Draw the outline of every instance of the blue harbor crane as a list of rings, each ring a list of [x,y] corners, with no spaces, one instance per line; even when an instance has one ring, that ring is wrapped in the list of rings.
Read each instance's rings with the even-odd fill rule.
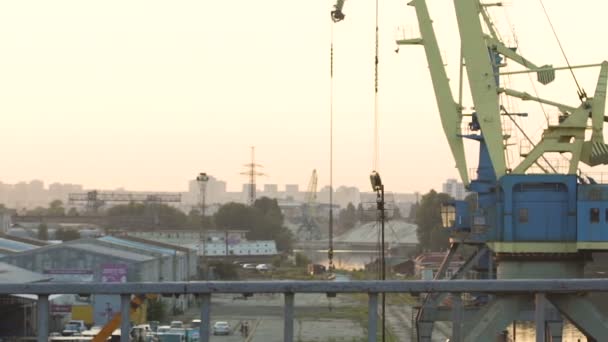
[[[476,194],[477,202],[473,209],[467,201],[447,202],[442,209],[443,226],[451,232],[450,248],[434,279],[445,279],[447,266],[462,245],[470,245],[477,251],[449,279],[462,278],[474,268],[485,278],[512,279],[583,278],[584,265],[591,259],[592,252],[605,252],[608,248],[608,185],[602,184],[580,172],[580,163],[592,166],[608,164],[608,145],[604,144],[603,130],[608,63],[568,67],[537,66],[500,40],[487,8],[501,4],[483,4],[478,0],[455,0],[454,4],[461,45],[460,71],[467,75],[474,112],[465,114],[462,104],[462,78],[460,101],[454,100],[425,0],[415,0],[408,3],[416,10],[421,38],[398,40],[398,45],[420,45],[424,47],[443,128],[459,173],[468,190]],[[599,341],[608,336],[608,323],[588,298],[571,294],[535,295],[477,297],[477,309],[456,324],[452,341],[490,341],[526,311],[535,311],[537,323],[537,341],[561,341],[564,316],[588,337]],[[532,149],[521,152],[521,162],[509,167],[505,157],[509,137],[503,133],[502,119],[515,120],[515,116],[527,116],[520,113],[510,113],[500,102],[501,96],[536,102],[556,108],[559,112],[559,122],[547,125],[539,141],[529,141]],[[568,105],[501,86],[500,75],[536,73],[538,83],[546,85],[553,81],[557,70],[571,70],[584,67],[600,67],[594,97],[588,97],[576,81],[580,104]],[[418,341],[430,341],[434,322],[442,320],[441,305],[445,295],[429,294],[419,310],[416,319]],[[469,181],[463,142],[466,138],[478,142],[479,161],[475,178]],[[548,159],[549,155],[568,156],[566,170],[557,169]],[[514,72],[500,72],[508,59],[523,68]],[[461,129],[463,117],[470,118],[466,135]],[[454,294],[451,298],[460,301],[460,294]]]
[[[418,45],[424,48],[443,129],[460,177],[476,201],[464,200],[445,203],[441,210],[444,227],[450,231],[450,248],[434,277],[438,280],[463,278],[472,273],[484,280],[584,278],[584,265],[592,260],[593,253],[608,252],[608,186],[581,171],[581,163],[591,167],[608,164],[608,145],[604,143],[603,130],[608,73],[608,62],[574,66],[570,64],[544,6],[545,13],[567,65],[562,67],[535,64],[520,54],[517,48],[503,42],[491,18],[489,7],[501,7],[502,3],[482,3],[478,0],[453,0],[461,46],[460,73],[458,101],[454,98],[433,26],[426,0],[413,0],[408,3],[415,9],[420,33],[418,38],[397,40],[398,45]],[[561,341],[564,318],[570,321],[590,340],[602,341],[608,338],[608,321],[588,297],[570,293],[484,296],[473,294],[473,306],[462,309],[462,293],[451,294],[452,309],[443,305],[447,294],[430,293],[425,296],[416,316],[416,337],[418,341],[431,341],[434,323],[438,321],[453,321],[451,341],[494,341],[508,325],[532,312],[536,320],[536,341]],[[536,74],[536,82],[545,85],[551,84],[559,70],[569,71],[574,79],[580,104],[565,104],[504,86],[500,76]],[[534,142],[516,121],[527,117],[527,113],[514,113],[503,105],[510,98],[539,103],[554,108],[559,112],[558,121],[548,124],[539,139]],[[502,120],[511,121],[521,131],[531,149],[520,148],[520,162],[506,160],[510,135],[505,133]],[[579,83],[573,70],[580,68],[600,68],[593,97],[588,96]],[[475,176],[469,179],[464,140],[475,141],[478,146],[478,163]],[[463,245],[474,251],[459,269],[448,276],[446,270]],[[331,13],[334,23],[344,19],[344,0],[338,0]],[[465,76],[474,110],[466,113],[463,104]],[[516,71],[502,71],[508,60],[521,67]],[[562,169],[548,158],[557,156],[566,162],[566,167]]]

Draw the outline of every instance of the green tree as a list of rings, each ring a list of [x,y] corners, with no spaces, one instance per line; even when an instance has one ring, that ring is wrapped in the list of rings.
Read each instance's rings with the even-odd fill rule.
[[[238,265],[228,262],[215,261],[210,263],[210,267],[212,267],[216,276],[221,280],[238,280]]]
[[[400,211],[399,207],[395,205],[393,210],[392,219],[395,220],[401,220],[403,218]]]
[[[214,215],[214,222],[219,229],[242,229],[252,227],[252,224],[255,219],[255,212],[253,208],[240,203],[230,202],[222,205]]]
[[[307,265],[311,263],[310,259],[303,253],[299,252],[297,253],[295,253],[295,261],[296,267],[307,267]]]
[[[347,207],[339,212],[338,219],[338,226],[341,231],[351,230],[356,224],[357,222],[357,213],[356,209],[352,203],[348,203]]]
[[[359,203],[357,207],[357,218],[361,223],[365,222],[365,214],[364,210],[363,205],[362,203]]]
[[[64,241],[68,241],[75,240],[80,238],[80,234],[77,230],[58,228],[55,233],[55,238],[58,240]]]
[[[415,222],[417,225],[417,234],[420,246],[424,250],[440,251],[449,247],[449,233],[446,229],[442,227],[442,223],[440,211],[442,204],[453,199],[448,194],[440,193],[432,190],[428,193],[423,195],[419,205],[416,211],[416,217]]]
[[[146,316],[148,321],[155,321],[162,322],[165,320],[166,309],[167,311],[166,305],[161,299],[160,297],[153,299],[149,299],[147,302]]]
[[[291,233],[283,224],[284,219],[276,200],[263,197],[255,201],[254,206],[248,206],[243,204],[231,202],[223,205],[219,209],[213,216],[216,227],[223,230],[238,229],[245,229],[249,231],[247,237],[252,240],[275,240],[277,244],[277,248],[282,251],[287,251],[291,249],[293,238]]]
[[[147,222],[152,221],[159,226],[170,229],[175,229],[186,228],[188,225],[188,219],[187,215],[178,209],[165,204],[151,203],[144,204],[140,203],[131,202],[123,205],[117,205],[112,207],[107,210],[106,215],[112,217],[122,217],[141,218],[139,225],[137,221],[121,223],[121,226],[128,228],[137,228],[143,222]]]
[[[377,214],[375,206],[371,209],[370,208],[366,209],[364,207],[362,203],[358,204],[356,212],[358,221],[362,223],[373,222],[377,220],[376,214]]]
[[[65,209],[61,200],[54,200],[49,204],[49,208],[46,215],[51,216],[64,216],[65,214]]]
[[[47,214],[47,209],[39,206],[35,208],[26,212],[26,215],[31,216],[46,216]]]
[[[145,213],[145,205],[141,203],[130,202],[129,204],[116,205],[110,208],[106,212],[107,216],[143,216]]]
[[[164,227],[171,229],[175,229],[186,228],[188,220],[186,214],[180,210],[171,206],[164,204],[153,204],[147,206],[148,211],[146,215],[154,216],[158,218],[157,224]]]
[[[269,222],[273,224],[279,225],[283,225],[284,221],[284,217],[281,211],[276,199],[271,199],[267,197],[263,197],[256,200],[253,207],[259,210],[265,219]]]
[[[46,224],[44,223],[42,223],[38,225],[37,238],[40,240],[48,240],[48,228]]]
[[[416,221],[416,213],[420,205],[419,203],[413,203],[410,208],[410,211],[408,216],[407,221],[411,223],[415,223]]]
[[[253,239],[271,239],[276,241],[277,249],[283,251],[287,251],[291,250],[293,239],[293,235],[289,229],[284,226],[284,217],[276,199],[271,199],[267,197],[261,197],[255,201],[253,206],[254,228],[248,236]]]
[[[76,208],[73,207],[69,209],[67,213],[67,216],[79,216],[79,214]]]

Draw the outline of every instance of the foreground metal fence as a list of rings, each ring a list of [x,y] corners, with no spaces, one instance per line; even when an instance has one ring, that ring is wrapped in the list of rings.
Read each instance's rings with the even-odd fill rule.
[[[367,293],[369,297],[368,304],[368,342],[375,342],[377,334],[378,312],[378,293],[451,293],[457,295],[470,292],[494,294],[550,294],[601,292],[608,292],[608,279],[547,279],[543,280],[476,280],[424,281],[305,281],[189,282],[137,283],[64,283],[0,284],[0,295],[23,294],[38,295],[38,341],[43,342],[48,340],[49,294],[112,294],[121,296],[121,312],[124,318],[129,316],[131,295],[138,294],[184,295],[189,294],[199,295],[202,301],[201,314],[200,341],[208,342],[210,333],[211,298],[213,294],[283,293],[284,297],[284,325],[283,334],[285,342],[293,342],[294,330],[294,298],[297,293],[325,293],[329,294],[352,293]],[[457,321],[462,319],[462,304],[459,300],[452,303],[453,319]],[[130,320],[122,320],[121,329],[121,341],[129,341]],[[453,324],[454,329],[459,329],[462,324]]]

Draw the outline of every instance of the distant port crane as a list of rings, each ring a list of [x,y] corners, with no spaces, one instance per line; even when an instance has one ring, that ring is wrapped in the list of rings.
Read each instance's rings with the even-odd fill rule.
[[[91,214],[97,214],[102,206],[108,203],[129,203],[133,202],[140,203],[144,203],[151,213],[154,218],[155,225],[159,223],[158,211],[156,207],[160,204],[173,203],[181,203],[181,193],[177,193],[163,192],[159,193],[117,192],[107,192],[94,190],[83,193],[69,193],[68,200],[70,204],[79,203],[85,203],[87,212]]]
[[[298,235],[305,240],[317,240],[321,239],[321,233],[319,225],[316,219],[317,213],[317,188],[318,178],[316,169],[313,171],[307,188],[305,200],[302,206],[302,221],[298,229]]]

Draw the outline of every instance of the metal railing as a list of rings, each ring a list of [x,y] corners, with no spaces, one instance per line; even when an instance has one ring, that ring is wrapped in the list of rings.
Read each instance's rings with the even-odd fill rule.
[[[48,341],[49,325],[49,294],[108,294],[121,296],[121,309],[122,317],[129,317],[131,295],[145,294],[178,295],[192,294],[197,295],[202,299],[200,337],[199,341],[208,342],[210,334],[211,302],[213,294],[283,293],[284,297],[284,318],[283,339],[287,342],[294,342],[294,301],[296,293],[326,293],[332,295],[342,293],[367,293],[369,297],[368,302],[368,342],[376,342],[378,315],[378,293],[452,293],[458,297],[462,293],[515,294],[541,294],[550,293],[554,294],[596,292],[608,292],[608,279],[545,279],[543,280],[450,280],[422,281],[283,281],[179,282],[149,283],[42,283],[16,284],[6,283],[0,284],[0,295],[23,294],[38,295],[37,315],[38,323],[38,342]],[[130,321],[122,319],[121,330],[121,341],[129,341]],[[457,300],[452,306],[453,318],[457,320],[462,319],[462,304]],[[460,329],[461,324],[453,324],[454,329]]]

